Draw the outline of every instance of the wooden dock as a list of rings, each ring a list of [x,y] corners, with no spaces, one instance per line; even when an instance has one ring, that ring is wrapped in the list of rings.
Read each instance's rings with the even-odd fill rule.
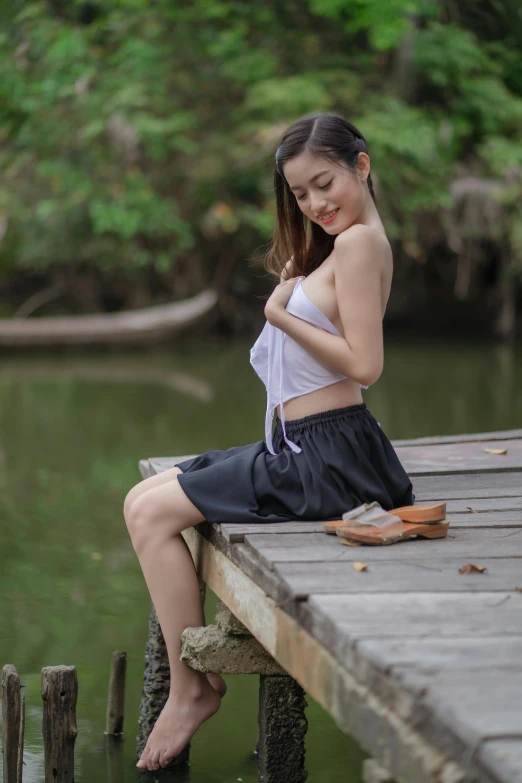
[[[346,547],[338,537],[324,534],[321,522],[244,525],[202,523],[184,534],[201,577],[287,672],[332,715],[341,730],[353,736],[400,783],[522,783],[522,429],[504,432],[392,442],[412,481],[417,503],[446,500],[450,528],[446,540],[409,540],[388,547]],[[143,460],[139,466],[144,477],[158,473],[193,455]],[[458,568],[470,563],[488,570],[461,575]],[[352,564],[362,560],[369,568],[359,573]],[[503,454],[490,454],[485,449],[508,450]]]

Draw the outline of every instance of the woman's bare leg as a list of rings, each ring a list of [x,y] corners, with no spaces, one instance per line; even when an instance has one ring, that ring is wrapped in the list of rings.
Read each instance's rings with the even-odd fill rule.
[[[176,480],[178,475],[183,472],[177,467],[173,467],[143,480],[136,484],[128,493],[124,502],[124,516],[127,518],[128,513],[134,501],[145,492],[151,489],[171,481]]]
[[[124,515],[127,520],[129,516],[130,509],[136,499],[149,490],[175,480],[177,481],[177,476],[182,472],[177,466],[143,480],[133,487],[126,496],[124,504]],[[207,673],[207,678],[212,685],[223,698],[227,691],[227,686],[225,681],[221,675],[217,673]]]
[[[126,522],[156,610],[168,652],[171,677],[169,697],[151,733],[138,763],[139,767],[151,770],[166,766],[184,748],[199,726],[219,709],[221,699],[204,674],[196,671],[180,661],[181,633],[186,627],[203,625],[204,618],[197,576],[189,549],[179,533],[203,520],[202,515],[186,496],[178,481],[174,480],[154,487],[137,497],[127,511]]]

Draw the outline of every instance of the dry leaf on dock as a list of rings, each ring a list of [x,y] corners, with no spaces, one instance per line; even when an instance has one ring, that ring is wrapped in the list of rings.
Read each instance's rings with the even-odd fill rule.
[[[459,569],[459,573],[464,574],[468,574],[473,572],[480,573],[487,571],[487,568],[484,566],[478,566],[472,563],[461,566]]]
[[[507,448],[505,449],[496,449],[486,448],[483,450],[487,453],[497,455],[502,455],[507,454]]]
[[[368,568],[367,564],[358,561],[354,561],[356,562],[353,562],[353,567],[356,571],[360,572],[362,571],[366,571]]]

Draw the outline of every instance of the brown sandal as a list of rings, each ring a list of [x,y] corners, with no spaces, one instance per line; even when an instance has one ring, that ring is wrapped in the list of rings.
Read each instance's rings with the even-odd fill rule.
[[[392,509],[389,513],[400,518],[403,522],[407,522],[411,523],[415,522],[427,524],[431,524],[443,521],[446,517],[446,502],[434,503],[436,504],[413,505]]]
[[[334,535],[339,528],[349,526],[351,520],[357,519],[367,525],[372,523],[372,519],[377,519],[386,514],[392,515],[403,522],[413,523],[434,524],[445,521],[446,515],[446,503],[442,502],[434,504],[413,505],[396,508],[386,513],[377,501],[370,504],[364,504],[345,513],[341,520],[332,520],[322,523],[325,533]]]
[[[352,542],[377,545],[387,545],[414,537],[419,537],[433,539],[446,537],[447,531],[450,524],[449,519],[441,522],[427,524],[411,523],[399,520],[383,527],[368,525],[338,527],[335,532],[338,536],[344,539],[342,543],[351,544]]]

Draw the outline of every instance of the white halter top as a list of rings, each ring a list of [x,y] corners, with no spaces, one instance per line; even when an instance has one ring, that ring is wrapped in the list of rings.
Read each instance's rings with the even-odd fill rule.
[[[312,357],[294,340],[284,332],[267,321],[262,331],[250,352],[250,363],[267,389],[267,405],[265,419],[265,440],[269,452],[274,455],[272,432],[273,415],[277,405],[281,405],[280,416],[284,440],[294,452],[299,453],[303,450],[286,437],[284,410],[284,402],[296,397],[325,387],[346,379],[345,375],[331,371]],[[343,336],[326,316],[308,298],[302,289],[302,280],[298,279],[291,296],[286,306],[287,312],[328,332],[339,336]]]

